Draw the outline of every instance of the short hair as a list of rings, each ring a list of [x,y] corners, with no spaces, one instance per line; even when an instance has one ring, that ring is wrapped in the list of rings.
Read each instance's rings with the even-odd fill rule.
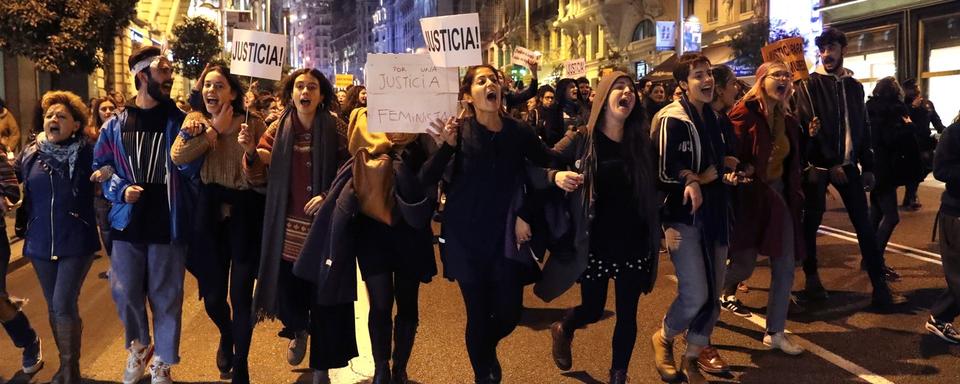
[[[74,93],[67,91],[49,91],[42,96],[41,105],[44,115],[51,106],[58,105],[64,105],[73,118],[73,119],[81,123],[81,127],[88,122],[88,113],[87,108],[82,99]]]
[[[709,68],[711,65],[710,60],[702,54],[697,52],[690,52],[682,55],[679,59],[676,67],[673,71],[673,77],[678,83],[682,81],[687,81],[690,71],[698,65],[703,64],[707,65]]]
[[[822,50],[825,46],[833,43],[837,43],[843,48],[847,46],[848,44],[846,35],[838,29],[833,27],[828,27],[818,36],[814,40],[815,44],[818,48]]]
[[[736,80],[736,77],[732,69],[728,66],[724,64],[719,64],[711,67],[711,72],[717,85],[723,85],[732,80]]]
[[[576,85],[580,86],[578,85],[585,83],[589,85],[590,85],[590,80],[585,77],[580,77],[575,80]]]
[[[323,101],[318,107],[319,110],[326,111],[334,111],[340,108],[334,92],[333,86],[327,78],[318,70],[314,68],[301,68],[290,73],[283,79],[281,87],[281,99],[286,105],[292,102],[292,94],[296,78],[304,74],[308,74],[317,79],[320,87],[320,91],[323,96]]]
[[[155,56],[159,56],[163,53],[159,47],[151,46],[144,46],[134,52],[128,59],[128,68],[132,71],[137,63],[149,57]],[[140,86],[140,81],[136,77],[138,73],[133,73],[135,89],[139,90]],[[148,77],[150,75],[149,68],[146,68],[142,71],[146,71]]]

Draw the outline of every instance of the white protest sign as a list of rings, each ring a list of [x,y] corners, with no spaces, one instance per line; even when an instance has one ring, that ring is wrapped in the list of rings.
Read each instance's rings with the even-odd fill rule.
[[[235,29],[230,70],[233,75],[249,76],[280,81],[285,55],[286,40],[284,35],[247,30]]]
[[[569,60],[564,62],[564,77],[569,78],[574,78],[581,77],[586,75],[586,62],[584,58]]]
[[[365,69],[366,76],[368,132],[424,133],[430,122],[438,118],[444,120],[457,114],[459,82],[457,69],[435,67],[428,54],[368,54]]]
[[[529,63],[531,60],[539,65],[541,54],[540,52],[535,52],[523,47],[517,46],[513,52],[512,57],[512,64],[520,65],[529,69],[531,68]]]
[[[420,19],[424,40],[433,63],[438,67],[450,67],[469,66],[482,64],[481,43],[479,28],[479,16],[476,12],[471,14],[465,14],[424,18]]]

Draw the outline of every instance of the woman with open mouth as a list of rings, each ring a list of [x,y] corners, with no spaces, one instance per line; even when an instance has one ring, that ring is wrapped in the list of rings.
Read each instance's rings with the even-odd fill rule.
[[[723,295],[734,295],[738,285],[752,274],[758,255],[768,256],[771,266],[771,285],[768,296],[766,330],[762,342],[771,349],[779,349],[790,355],[799,355],[804,349],[792,342],[784,332],[796,262],[804,254],[800,220],[802,201],[801,186],[800,125],[788,106],[792,91],[792,74],[787,65],[779,61],[765,63],[757,69],[755,84],[728,114],[737,137],[736,154],[741,174],[737,176],[736,221],[733,228],[729,263],[723,284]]]
[[[246,130],[256,137],[260,137],[266,129],[261,119],[255,113],[246,117],[243,99],[243,87],[226,67],[218,65],[206,68],[199,78],[203,107],[188,114],[171,149],[171,158],[174,164],[181,165],[203,158],[200,177],[202,183],[196,223],[197,233],[208,233],[197,237],[192,243],[197,249],[187,263],[187,267],[198,280],[199,292],[208,315],[220,331],[220,341],[216,356],[216,364],[223,378],[232,377],[232,383],[249,383],[247,358],[254,324],[251,318],[253,289],[260,258],[259,254],[265,198],[262,192],[255,190],[242,172],[241,163],[245,149],[237,142],[241,131]]]
[[[520,319],[524,285],[536,263],[528,252],[519,252],[518,245],[530,239],[517,235],[516,220],[520,210],[527,160],[539,166],[548,166],[555,157],[555,152],[546,147],[531,128],[518,121],[503,115],[501,89],[495,69],[488,65],[469,67],[461,83],[460,95],[473,115],[465,119],[451,117],[446,121],[435,120],[427,130],[442,145],[424,167],[425,185],[434,184],[440,180],[448,164],[452,162],[452,171],[443,184],[446,200],[441,232],[440,245],[445,277],[457,281],[466,306],[467,320],[465,339],[476,383],[499,383],[503,377],[496,351],[497,344],[514,330]]]
[[[293,271],[322,202],[340,167],[348,158],[345,131],[346,126],[335,114],[336,96],[329,80],[319,70],[306,68],[293,71],[282,81],[281,98],[287,104],[282,116],[271,124],[258,140],[252,129],[241,130],[238,141],[243,148],[243,172],[254,186],[266,185],[266,200],[260,262],[253,306],[258,319],[278,317],[285,327],[279,335],[290,339],[286,356],[289,365],[298,366],[305,357],[308,337],[310,341],[310,368],[314,370],[313,383],[330,383],[328,370],[347,366],[350,359],[358,355],[356,341],[353,303],[357,287],[344,287],[347,291],[352,290],[353,296],[347,297],[318,296],[317,287],[309,281],[294,275]]]
[[[636,317],[640,295],[651,291],[656,277],[660,232],[652,170],[653,162],[648,122],[639,102],[630,77],[621,71],[608,74],[600,81],[588,125],[570,133],[554,147],[561,155],[562,165],[572,167],[577,171],[564,171],[565,167],[548,171],[542,183],[551,183],[570,194],[568,199],[575,236],[575,252],[572,258],[550,257],[546,262],[542,279],[535,287],[534,292],[547,302],[561,295],[576,282],[580,282],[581,304],[567,312],[562,320],[551,325],[553,359],[558,368],[568,371],[572,366],[571,345],[575,330],[599,321],[603,313],[610,279],[615,280],[616,322],[612,339],[612,362],[610,372],[610,383],[626,383],[628,366],[636,340],[637,328]]]
[[[82,128],[87,118],[87,108],[76,94],[62,91],[51,91],[43,96],[41,104],[44,110],[43,131],[21,152],[14,166],[18,179],[22,180],[25,194],[24,206],[28,207],[29,222],[22,253],[32,262],[45,297],[55,342],[59,351],[60,368],[52,379],[53,383],[81,383],[80,360],[82,323],[79,311],[78,300],[82,285],[93,261],[93,255],[101,247],[96,230],[93,200],[94,192],[90,165],[93,161],[93,148],[83,136]]]

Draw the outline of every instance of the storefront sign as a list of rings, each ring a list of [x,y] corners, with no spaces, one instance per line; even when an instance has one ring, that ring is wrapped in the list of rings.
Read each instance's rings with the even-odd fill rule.
[[[674,50],[676,46],[676,23],[672,21],[656,21],[656,51]]]
[[[368,132],[394,132],[417,133],[425,132],[430,123],[436,119],[445,120],[457,114],[459,81],[457,68],[442,68],[434,66],[429,54],[368,54],[365,69],[367,80],[366,88],[368,95]]]
[[[687,21],[683,23],[683,52],[697,52],[701,51],[702,26],[696,16],[691,16]]]
[[[342,89],[346,88],[353,84],[354,78],[353,74],[335,74],[335,87]]]
[[[424,18],[420,19],[424,40],[433,63],[439,67],[450,67],[469,66],[482,64],[481,45],[481,37],[479,31],[479,17],[478,13]]]
[[[284,58],[286,39],[284,35],[247,30],[235,29],[230,70],[234,75],[255,77],[274,80],[280,80]]]
[[[793,37],[780,40],[765,46],[761,49],[762,57],[765,62],[777,60],[786,63],[793,74],[793,80],[804,80],[808,78],[809,72],[805,59],[804,52],[804,42],[802,37]]]
[[[513,52],[512,57],[512,64],[519,65],[524,67],[530,69],[530,65],[529,62],[532,61],[537,64],[539,64],[541,53],[539,52],[532,51],[526,48],[517,46]]]
[[[586,75],[586,62],[584,58],[569,60],[564,62],[564,77],[569,78],[574,78],[581,77]]]

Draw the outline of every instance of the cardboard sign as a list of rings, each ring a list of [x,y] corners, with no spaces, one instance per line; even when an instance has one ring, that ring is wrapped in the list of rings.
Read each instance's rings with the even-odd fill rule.
[[[247,30],[235,29],[230,70],[234,75],[255,77],[274,80],[281,80],[282,67],[285,60],[286,37],[283,35]]]
[[[674,50],[676,45],[676,22],[672,21],[656,21],[656,51]]]
[[[367,81],[366,88],[368,95],[367,107],[369,132],[413,133],[425,132],[430,123],[438,118],[444,121],[457,114],[459,83],[458,70],[454,68],[445,68],[435,67],[429,54],[368,54],[365,72]]]
[[[532,51],[523,47],[517,46],[513,52],[511,59],[513,64],[522,66],[526,68],[530,69],[529,61],[533,61],[539,65],[542,54],[539,52]]]
[[[335,87],[340,89],[344,89],[348,87],[353,84],[354,78],[353,74],[335,74]]]
[[[805,60],[804,51],[804,42],[802,37],[791,37],[766,45],[761,49],[762,57],[765,62],[777,60],[782,61],[787,65],[793,74],[793,80],[806,80],[809,76],[809,71]]]
[[[424,18],[420,19],[424,39],[431,59],[436,67],[450,67],[469,66],[482,64],[481,43],[481,38],[479,30],[479,17],[478,13]]]
[[[583,57],[579,59],[568,60],[564,62],[564,78],[574,78],[581,77],[586,75],[586,61]]]

